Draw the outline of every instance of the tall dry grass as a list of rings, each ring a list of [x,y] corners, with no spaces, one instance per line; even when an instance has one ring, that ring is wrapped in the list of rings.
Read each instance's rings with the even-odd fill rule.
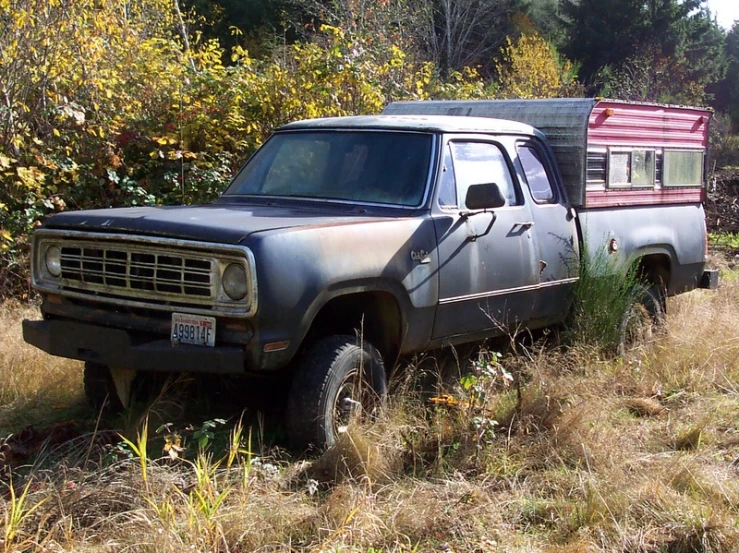
[[[38,307],[7,302],[0,305],[0,433],[6,434],[33,423],[42,423],[54,419],[54,411],[66,411],[70,406],[81,401],[82,377],[82,366],[79,362],[53,357],[23,342],[21,324],[23,319],[39,320],[40,314]]]
[[[460,381],[456,367],[465,361],[438,361],[437,366],[453,365],[456,378],[439,378],[446,400],[432,404],[423,392],[414,392],[412,370],[401,393],[391,398],[385,419],[352,428],[335,446],[318,458],[300,459],[274,448],[260,447],[257,427],[224,445],[216,439],[200,454],[169,456],[151,444],[145,465],[126,447],[83,440],[62,456],[39,463],[33,470],[15,469],[13,483],[20,487],[32,479],[24,509],[40,506],[21,520],[5,550],[50,551],[447,551],[704,553],[739,551],[739,355],[739,286],[729,283],[716,292],[697,291],[670,300],[667,328],[654,343],[621,359],[602,359],[584,346],[566,351],[519,343],[517,355],[476,357],[476,379]],[[39,395],[52,402],[56,392],[66,398],[79,383],[78,366],[53,361],[59,384],[37,365],[49,363],[10,335],[4,343],[15,346],[0,353],[3,370],[13,384],[1,388],[11,402],[3,409],[23,411]],[[11,512],[12,498],[2,498],[4,513]],[[8,321],[21,318],[18,310],[7,311]]]

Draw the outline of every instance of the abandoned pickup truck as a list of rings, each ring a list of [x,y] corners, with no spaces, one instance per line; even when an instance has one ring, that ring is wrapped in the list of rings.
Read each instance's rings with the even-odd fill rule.
[[[665,296],[716,283],[706,271],[706,231],[702,202],[710,112],[700,109],[583,99],[530,101],[424,102],[393,103],[381,115],[300,121],[283,126],[252,156],[215,204],[189,207],[150,207],[67,212],[51,216],[34,235],[32,262],[33,284],[43,298],[41,321],[24,321],[24,340],[51,354],[85,361],[85,391],[92,403],[127,402],[133,377],[153,372],[201,372],[253,376],[278,373],[289,388],[287,432],[295,446],[329,446],[353,412],[369,408],[386,392],[386,374],[401,355],[487,338],[518,328],[534,328],[564,322],[572,303],[570,291],[578,278],[580,252],[608,251],[608,255],[635,263],[653,304],[663,304]]]

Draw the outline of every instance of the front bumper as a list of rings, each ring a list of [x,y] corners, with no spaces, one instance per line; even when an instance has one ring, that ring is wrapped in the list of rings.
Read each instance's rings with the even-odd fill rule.
[[[145,341],[138,340],[126,330],[68,321],[51,319],[39,321],[23,320],[23,337],[26,342],[52,355],[68,358],[143,371],[188,372],[223,374],[244,374],[245,362],[244,348],[236,346],[225,346],[209,347],[189,345],[173,346],[169,340],[161,339]]]

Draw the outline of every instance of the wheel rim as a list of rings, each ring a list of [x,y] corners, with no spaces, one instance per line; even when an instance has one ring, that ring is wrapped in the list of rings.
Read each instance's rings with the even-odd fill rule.
[[[626,313],[621,324],[621,334],[618,349],[618,354],[624,356],[627,352],[641,349],[656,339],[660,325],[664,322],[664,311],[659,302],[649,290],[645,290],[641,298],[634,302]]]
[[[624,346],[628,349],[635,349],[643,346],[650,342],[654,337],[654,326],[655,322],[653,316],[643,304],[637,303],[632,306],[629,312],[625,323],[624,334]]]
[[[335,437],[346,431],[350,423],[355,420],[364,420],[373,412],[375,404],[375,394],[369,382],[360,377],[360,370],[358,367],[349,371],[338,387],[331,413],[332,421],[332,429]]]

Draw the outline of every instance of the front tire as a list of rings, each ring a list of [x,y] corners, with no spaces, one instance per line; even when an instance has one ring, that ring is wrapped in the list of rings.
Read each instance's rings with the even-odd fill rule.
[[[386,393],[386,377],[384,364],[378,350],[367,342],[349,335],[336,335],[319,340],[303,354],[291,386],[287,410],[287,430],[291,445],[296,449],[314,448],[323,449],[334,444],[354,416],[367,417],[377,414]]]
[[[90,362],[86,362],[84,366],[83,380],[85,396],[91,406],[98,411],[103,410],[107,413],[113,414],[121,412],[124,407],[118,396],[112,375],[108,366],[102,364]]]

